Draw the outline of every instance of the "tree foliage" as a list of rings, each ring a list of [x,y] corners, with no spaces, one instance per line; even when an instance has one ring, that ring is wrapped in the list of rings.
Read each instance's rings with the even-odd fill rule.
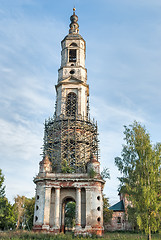
[[[12,205],[5,196],[4,176],[2,173],[2,171],[0,168],[0,230],[5,230],[17,228],[17,229],[20,228],[31,230],[32,228],[33,223],[34,209],[35,199],[33,198],[27,198],[24,196],[19,196],[18,194],[16,198],[15,196],[15,203]]]
[[[25,208],[25,212],[26,226],[27,229],[31,230],[33,226],[34,210],[35,202],[35,198],[33,197],[34,198],[29,199],[31,198],[26,198],[24,208]]]
[[[26,229],[31,230],[33,225],[34,209],[35,202],[35,198],[31,198],[31,199],[24,196],[20,196],[18,194],[15,198],[14,209],[15,209],[15,213],[17,221],[17,225],[16,228],[19,229]]]
[[[2,171],[0,168],[0,198],[4,197],[5,196],[5,192],[4,179],[4,174],[3,176]]]
[[[67,162],[67,160],[63,160],[61,168],[62,169],[62,173],[74,173],[74,168],[68,164],[70,163]]]
[[[0,229],[3,230],[14,229],[16,225],[16,218],[14,212],[14,207],[11,205],[6,197],[2,198],[0,198]]]
[[[16,229],[23,228],[24,218],[24,214],[25,210],[24,206],[25,202],[25,196],[21,196],[17,195],[14,200],[15,200],[15,204],[14,205],[15,211],[17,218],[17,224]]]
[[[16,224],[16,219],[14,213],[14,207],[10,204],[8,200],[5,196],[5,192],[4,179],[4,174],[3,176],[2,171],[0,168],[0,229],[3,230],[7,230],[11,228],[14,228]]]
[[[110,179],[110,175],[109,168],[105,167],[105,169],[104,167],[101,173],[101,177],[104,179],[102,180],[109,179]]]
[[[124,136],[125,143],[122,150],[121,157],[115,158],[115,163],[122,175],[120,178],[121,186],[122,191],[128,194],[131,201],[134,207],[135,207],[137,223],[140,229],[145,231],[149,235],[149,239],[151,239],[151,231],[157,231],[161,226],[161,143],[159,143],[152,145],[149,134],[143,126],[135,121],[130,127],[125,126]]]
[[[133,205],[133,207],[129,205],[128,205],[127,209],[128,215],[128,221],[130,222],[132,230],[135,231],[139,229],[137,222],[137,212],[135,207]]]
[[[67,203],[65,207],[65,224],[67,227],[71,227],[71,228],[75,226],[75,213],[76,203],[71,201]]]
[[[95,170],[94,170],[92,166],[88,171],[88,175],[90,178],[94,178],[97,174]]]
[[[109,210],[110,205],[109,204],[109,200],[106,196],[105,198],[105,194],[103,194],[103,214],[104,226],[106,226],[106,224],[110,223],[112,216],[113,211],[111,210]]]

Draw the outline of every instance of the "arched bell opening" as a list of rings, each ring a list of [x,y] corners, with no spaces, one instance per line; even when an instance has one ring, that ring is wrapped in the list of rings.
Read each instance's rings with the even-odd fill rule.
[[[73,232],[75,230],[76,216],[76,205],[75,200],[71,197],[66,197],[62,202],[62,211],[61,228],[61,232],[65,233],[68,232]]]
[[[71,92],[67,95],[66,100],[66,115],[69,117],[76,117],[77,111],[77,95],[73,92]]]

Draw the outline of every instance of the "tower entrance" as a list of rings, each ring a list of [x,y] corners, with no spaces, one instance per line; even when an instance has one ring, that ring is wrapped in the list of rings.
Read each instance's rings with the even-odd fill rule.
[[[100,174],[98,130],[96,122],[90,119],[89,110],[89,87],[87,83],[87,71],[85,67],[86,43],[79,33],[78,17],[75,13],[75,9],[73,9],[73,14],[70,19],[71,20],[69,34],[62,40],[61,45],[62,49],[61,54],[61,65],[58,71],[58,82],[56,86],[56,104],[54,116],[45,121],[43,152],[43,159],[40,163],[39,173],[34,180],[36,187],[36,196],[34,218],[34,230],[51,232],[55,233],[64,232],[68,230],[72,231],[76,234],[93,234],[102,235],[103,227],[103,207],[102,194],[104,183],[105,183]]]
[[[62,204],[62,232],[66,233],[67,232],[71,232],[73,231],[74,233],[76,222],[76,204],[74,199],[70,198],[66,198],[66,200],[65,198]]]

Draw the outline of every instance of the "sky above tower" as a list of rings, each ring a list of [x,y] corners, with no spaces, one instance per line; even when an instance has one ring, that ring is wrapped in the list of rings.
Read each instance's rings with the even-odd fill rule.
[[[112,178],[106,182],[104,192],[110,199],[110,204],[118,202],[117,189],[120,182],[116,179],[119,175],[113,159],[120,155],[123,142],[123,125],[129,125],[135,120],[141,122],[149,131],[153,142],[161,142],[161,41],[161,0],[155,0],[87,0],[62,0],[58,1],[48,0],[1,0],[0,7],[0,133],[0,166],[5,176],[6,194],[11,202],[17,194],[33,197],[35,187],[32,181],[38,172],[41,149],[43,142],[43,123],[46,118],[53,116],[56,96],[55,91],[60,63],[61,41],[68,33],[73,6],[75,5],[78,18],[80,33],[87,43],[86,58],[86,65],[90,90],[90,113],[98,122],[100,144],[101,162],[101,167],[108,167]]]

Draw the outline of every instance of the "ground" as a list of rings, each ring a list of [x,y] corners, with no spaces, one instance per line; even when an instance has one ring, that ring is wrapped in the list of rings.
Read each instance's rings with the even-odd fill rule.
[[[141,233],[130,233],[126,232],[126,233],[121,232],[105,233],[103,237],[102,238],[98,238],[95,236],[91,237],[75,237],[71,234],[70,233],[63,235],[65,234],[54,235],[56,236],[49,234],[37,234],[32,232],[24,231],[9,231],[7,232],[0,232],[0,239],[3,240],[11,239],[14,240],[18,240],[22,239],[27,240],[35,239],[52,240],[66,240],[77,239],[81,240],[92,239],[101,240],[105,239],[110,240],[146,240],[147,238],[147,236]],[[153,234],[152,237],[153,240],[157,240],[161,239],[161,234]]]

